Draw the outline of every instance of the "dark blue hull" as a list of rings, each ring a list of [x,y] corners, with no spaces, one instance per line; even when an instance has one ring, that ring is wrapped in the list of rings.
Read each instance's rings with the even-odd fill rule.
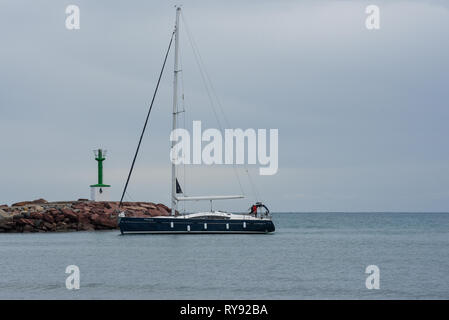
[[[221,219],[175,218],[146,218],[124,217],[120,219],[119,226],[122,234],[142,233],[167,234],[207,234],[218,233],[222,234],[227,233],[231,234],[242,233],[254,234],[255,233],[268,233],[276,231],[272,220],[237,220]]]

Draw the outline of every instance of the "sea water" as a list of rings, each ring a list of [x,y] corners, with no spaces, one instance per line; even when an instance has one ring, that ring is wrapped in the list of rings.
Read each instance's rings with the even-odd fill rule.
[[[57,233],[0,234],[0,299],[377,299],[449,299],[449,213],[275,213],[273,218],[276,226],[275,234],[258,235],[120,235],[119,231]],[[80,273],[80,290],[66,289],[66,268],[70,265],[78,266]],[[367,289],[366,280],[370,275],[365,272],[368,265],[376,265],[379,269],[379,289]]]

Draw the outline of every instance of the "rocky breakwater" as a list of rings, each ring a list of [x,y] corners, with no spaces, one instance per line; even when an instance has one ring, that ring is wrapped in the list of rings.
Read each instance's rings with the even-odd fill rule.
[[[94,202],[81,199],[77,201],[59,202],[48,202],[42,198],[38,200],[16,203],[10,206],[6,205],[0,205],[0,233],[35,232],[57,232],[80,231],[109,230],[118,228],[118,213],[124,210],[128,216],[142,217],[161,216],[168,216],[172,210],[163,204],[157,204],[149,202],[124,202],[119,210],[119,202]]]

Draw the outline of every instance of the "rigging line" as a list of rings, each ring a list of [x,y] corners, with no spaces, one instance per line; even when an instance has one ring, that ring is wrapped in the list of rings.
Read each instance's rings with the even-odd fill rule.
[[[222,105],[221,101],[216,93],[216,91],[206,69],[204,71],[212,92],[216,100],[218,106],[221,112],[227,126],[230,128],[230,123],[227,118]],[[256,203],[258,200],[258,193],[256,188],[251,177],[248,169],[245,163],[243,163],[243,165],[245,172],[248,176],[249,181],[251,185],[253,192],[256,197]],[[233,164],[233,168],[236,176],[240,184],[240,178],[235,164]],[[199,58],[202,64],[204,65],[200,54],[198,50],[198,52]]]
[[[222,126],[217,113],[214,105],[212,96],[210,92],[210,90],[207,84],[207,81],[202,68],[198,57],[197,50],[193,44],[193,39],[190,32],[185,20],[185,19],[181,13],[182,20],[184,24],[188,38],[190,44],[192,48],[192,51],[194,54],[195,61],[199,69],[201,77],[211,104],[215,117],[218,123],[220,128],[222,128]]]
[[[167,49],[162,67],[159,76],[157,83],[151,102],[149,110],[147,114],[143,129],[142,130],[137,148],[135,153],[129,173],[124,188],[120,201],[119,208],[121,207],[124,196],[126,192],[129,181],[134,167],[135,163],[140,147],[145,131],[149,118],[150,114],[152,110],[154,101],[158,90],[161,79],[166,63],[168,55],[170,50],[174,35],[176,30],[175,29],[172,33],[170,41]]]
[[[209,86],[217,102],[219,108],[227,126],[230,127],[230,124],[225,114],[221,103],[219,98],[215,91],[214,87],[206,69],[198,48],[191,34],[185,18],[183,13],[181,15],[182,21],[184,25],[187,32],[188,38],[193,51],[196,62],[200,70],[200,74],[202,75],[203,81],[209,96],[214,113],[221,130],[223,131],[223,129],[216,113],[212,98],[209,91]],[[234,163],[232,166],[240,187],[241,192],[245,195],[241,182],[241,181],[236,167]],[[254,192],[255,188],[253,183],[248,170],[245,164],[243,164]],[[255,193],[257,194],[257,190]]]
[[[245,167],[245,170],[247,174],[248,178],[249,181],[252,188],[254,194],[256,198],[256,202],[258,202],[260,198],[259,194],[256,187],[254,183],[247,167]]]
[[[230,124],[227,118],[222,105],[221,101],[218,96],[206,68],[200,53],[193,36],[191,38],[192,44],[196,49],[200,63],[203,65],[204,73],[213,94],[216,100],[218,106],[224,119],[227,126],[230,127]],[[259,201],[259,194],[246,164],[244,162],[243,165],[244,169],[252,188],[253,192],[256,197],[256,201]],[[186,29],[189,33],[189,29],[185,20],[184,15],[182,18]],[[237,179],[240,181],[239,176],[237,170],[233,164],[233,166]]]
[[[209,91],[213,91],[214,95],[219,103],[219,101],[213,87],[209,77],[208,77],[206,69],[200,55],[199,50],[195,42],[185,19],[184,14],[181,14],[182,21],[184,25],[187,32],[189,43],[191,45],[195,60],[200,71],[201,76],[213,110],[216,119],[221,131],[224,131],[215,108],[213,98]],[[238,182],[242,194],[245,194],[242,185],[241,181],[234,163],[232,166]],[[229,121],[227,121],[226,117],[221,107],[219,106],[224,119],[229,127]],[[211,87],[209,90],[209,86]]]
[[[128,192],[126,192],[126,196],[133,202],[135,202],[135,201]]]
[[[192,42],[197,52],[200,63],[203,67],[206,80],[207,80],[210,87],[212,93],[215,98],[215,99],[223,117],[227,126],[230,127],[230,124],[228,120],[224,111],[224,109],[214,87],[210,77],[203,61],[197,45],[192,36]],[[245,163],[243,163],[244,170],[247,175],[253,191],[253,193],[256,197],[256,201],[257,203],[259,197],[258,193],[248,169]],[[240,185],[241,186],[241,185],[240,178],[236,167],[234,163],[233,167],[235,174]],[[241,189],[244,194],[242,186]],[[187,25],[185,29],[188,29]],[[183,20],[185,24],[187,23]]]
[[[194,46],[191,43],[194,54],[198,67],[199,67],[203,82],[204,85],[208,94],[209,98],[214,114],[216,120],[219,126],[221,131],[224,132],[223,127],[220,121],[214,105],[213,99],[210,93],[210,90],[208,86],[206,78],[203,73],[203,69],[197,58]],[[243,195],[245,195],[245,193],[239,176],[237,170],[234,163],[232,166],[233,170],[238,182],[240,190]]]
[[[191,34],[190,35],[190,30],[187,25],[187,21],[185,21],[185,19],[183,15],[182,16],[183,22],[186,28],[186,29],[189,34],[192,46],[196,52],[197,56],[198,54],[198,59],[203,70],[205,75],[205,77],[210,87],[211,91],[215,98],[218,106],[227,126],[230,127],[230,123],[227,118],[226,114],[222,105],[220,99],[219,99],[208,72],[199,50],[198,46],[195,41],[195,40]]]
[[[225,122],[228,127],[230,127],[230,124],[224,111],[212,82],[204,62],[201,55],[197,44],[196,43],[194,38],[190,35],[192,46],[196,52],[197,56],[198,54],[198,59],[202,68],[207,82],[210,87],[210,89],[215,98],[221,113]],[[190,34],[190,31],[188,27],[184,17],[183,18],[183,22],[185,25],[186,29]]]

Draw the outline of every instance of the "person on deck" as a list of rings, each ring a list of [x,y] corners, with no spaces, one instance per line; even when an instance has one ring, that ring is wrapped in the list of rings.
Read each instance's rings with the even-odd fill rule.
[[[253,215],[257,216],[257,206],[255,205],[254,204],[251,208],[251,214],[255,214]]]

